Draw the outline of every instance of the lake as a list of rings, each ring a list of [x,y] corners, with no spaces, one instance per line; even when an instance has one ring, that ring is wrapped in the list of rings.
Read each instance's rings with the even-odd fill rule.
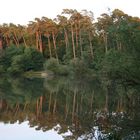
[[[140,140],[140,95],[139,88],[130,86],[123,84],[119,81],[109,80],[105,78],[85,79],[75,79],[62,77],[50,78],[17,78],[6,77],[2,76],[4,77],[0,77],[0,139],[3,140],[72,140],[134,140]]]

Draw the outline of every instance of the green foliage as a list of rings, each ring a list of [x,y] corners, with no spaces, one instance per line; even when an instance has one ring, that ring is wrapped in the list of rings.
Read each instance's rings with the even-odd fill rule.
[[[43,68],[43,64],[44,60],[43,56],[40,52],[33,48],[26,48],[24,52],[24,57],[25,61],[23,62],[25,62],[24,66],[24,70],[26,71],[31,70],[41,70]]]
[[[47,70],[51,71],[56,75],[68,75],[68,70],[67,66],[59,64],[57,60],[54,58],[52,58],[48,60],[44,63],[44,69]]]
[[[42,70],[43,66],[44,59],[42,54],[40,52],[33,48],[29,48],[19,47],[19,48],[12,46],[13,47],[6,48],[6,49],[3,56],[0,59],[0,73],[5,72],[3,71],[7,71],[7,72],[15,75],[16,74],[20,74],[26,71],[33,70]]]
[[[88,74],[89,74],[89,71],[88,66],[83,60],[76,58],[78,59],[75,59],[71,60],[69,65],[70,73],[71,75],[78,78],[82,78]]]

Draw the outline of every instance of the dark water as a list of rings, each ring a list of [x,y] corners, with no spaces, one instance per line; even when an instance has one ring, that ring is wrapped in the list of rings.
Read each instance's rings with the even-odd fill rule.
[[[123,85],[119,82],[102,79],[95,78],[94,80],[86,79],[82,79],[80,80],[64,78],[46,79],[36,79],[16,78],[12,78],[0,77],[0,139],[3,140],[59,140],[63,139],[70,140],[131,140],[140,140],[140,94],[139,90],[135,87]]]

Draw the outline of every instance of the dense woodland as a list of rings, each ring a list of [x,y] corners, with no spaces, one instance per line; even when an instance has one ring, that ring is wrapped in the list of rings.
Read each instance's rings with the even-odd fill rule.
[[[80,11],[69,9],[64,9],[61,14],[54,19],[53,20],[46,17],[39,18],[35,18],[35,21],[30,21],[28,25],[24,26],[20,25],[16,25],[12,23],[0,25],[0,72],[1,74],[5,73],[14,74],[14,75],[29,71],[38,71],[48,70],[53,71],[54,74],[59,75],[70,75],[74,77],[83,78],[94,77],[95,73],[97,75],[106,76],[115,79],[121,79],[130,85],[139,85],[140,83],[140,18],[130,16],[126,14],[118,9],[104,13],[96,20],[94,20],[93,13],[90,11],[84,10]]]

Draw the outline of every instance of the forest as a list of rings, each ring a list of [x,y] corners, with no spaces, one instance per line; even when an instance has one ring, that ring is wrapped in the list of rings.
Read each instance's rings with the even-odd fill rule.
[[[113,79],[121,79],[125,83],[132,86],[134,85],[139,87],[140,81],[140,18],[131,16],[118,9],[101,14],[97,19],[94,19],[94,14],[90,11],[85,10],[79,11],[71,9],[63,9],[62,13],[54,19],[46,18],[48,17],[37,18],[36,17],[34,21],[30,21],[28,25],[16,25],[12,23],[0,25],[0,74],[16,75],[20,75],[27,72],[34,71],[44,71],[53,72],[54,75],[77,77],[82,79],[87,78],[94,78],[96,74],[102,77],[107,77]]]

